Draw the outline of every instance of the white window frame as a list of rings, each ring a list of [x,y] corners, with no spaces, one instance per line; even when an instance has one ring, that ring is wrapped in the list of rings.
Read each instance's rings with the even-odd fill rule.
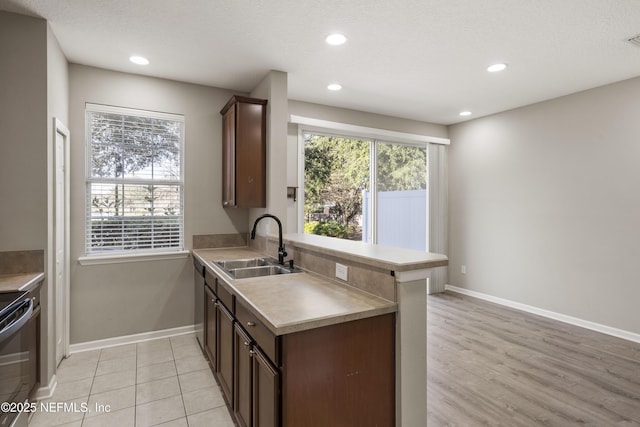
[[[371,178],[376,176],[377,147],[378,143],[389,143],[420,147],[428,149],[429,144],[435,144],[450,145],[450,139],[381,129],[292,115],[289,121],[298,125],[298,181],[299,185],[298,210],[298,229],[301,234],[304,229],[304,190],[305,186],[304,173],[304,162],[305,150],[303,133],[309,133],[330,136],[359,139],[371,141],[370,157],[371,155],[370,170]],[[377,190],[376,179],[371,179],[370,192],[371,196],[370,203],[372,229],[371,241],[374,245],[378,243],[377,234]],[[429,218],[429,206],[427,206],[427,218]],[[429,249],[429,234],[426,239]],[[430,198],[427,194],[427,204]],[[429,233],[429,226],[426,231]]]
[[[189,252],[184,249],[185,216],[184,207],[184,196],[185,152],[184,148],[185,122],[183,115],[128,108],[86,103],[85,114],[85,146],[86,150],[85,167],[85,186],[86,192],[84,205],[85,209],[84,225],[85,233],[85,256],[79,258],[80,265],[106,264],[128,262],[148,261],[164,259],[181,258],[187,257]],[[173,121],[181,123],[180,148],[180,172],[179,181],[170,183],[180,186],[180,210],[181,214],[180,241],[179,246],[175,247],[137,250],[103,251],[89,251],[87,233],[89,232],[88,227],[87,215],[90,215],[90,184],[102,181],[91,177],[92,151],[90,147],[90,132],[88,120],[88,114],[95,112],[142,117]],[[167,181],[133,178],[118,180],[123,184],[143,185],[156,184],[167,184]]]

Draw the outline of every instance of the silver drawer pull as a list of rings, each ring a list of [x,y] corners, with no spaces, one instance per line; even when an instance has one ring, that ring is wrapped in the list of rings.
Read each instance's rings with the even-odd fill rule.
[[[248,348],[249,344],[249,343],[245,341],[243,342],[244,346],[247,346]]]
[[[250,357],[254,355],[255,353],[255,351],[253,350],[249,350]]]
[[[255,325],[255,323],[250,321],[248,323],[247,321],[247,326],[250,327],[254,327]]]

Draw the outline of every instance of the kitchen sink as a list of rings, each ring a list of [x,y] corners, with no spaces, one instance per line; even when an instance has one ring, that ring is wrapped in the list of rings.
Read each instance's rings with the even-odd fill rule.
[[[240,268],[255,267],[271,265],[273,263],[267,258],[252,258],[250,259],[239,259],[219,261],[214,261],[215,264],[219,266],[223,269],[228,270]]]
[[[291,266],[287,266],[279,265],[276,260],[268,258],[253,258],[249,259],[241,259],[217,261],[212,262],[219,267],[229,276],[233,279],[243,279],[248,278],[269,276],[283,274],[301,273],[304,270]]]

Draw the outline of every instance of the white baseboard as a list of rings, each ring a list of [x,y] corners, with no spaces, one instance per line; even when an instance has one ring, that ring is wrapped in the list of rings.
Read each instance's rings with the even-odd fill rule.
[[[444,289],[454,292],[474,297],[505,306],[534,314],[573,325],[620,338],[630,341],[640,343],[640,334],[611,327],[597,323],[554,312],[547,310],[501,298],[478,292],[446,284]]]
[[[54,393],[57,386],[57,377],[54,373],[51,378],[48,385],[39,387],[35,394],[34,399],[39,401],[44,399],[48,399],[52,397]]]
[[[195,325],[190,325],[181,327],[130,335],[80,343],[70,345],[70,354],[81,352],[94,350],[128,344],[141,342],[174,336],[187,334],[195,332]]]

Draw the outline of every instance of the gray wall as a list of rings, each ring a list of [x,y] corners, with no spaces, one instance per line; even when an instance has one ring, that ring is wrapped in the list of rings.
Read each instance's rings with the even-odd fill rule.
[[[456,286],[640,334],[638,307],[640,287],[636,268],[640,259],[640,168],[637,163],[640,158],[640,77],[457,125],[450,127],[449,175],[450,253],[449,283]],[[461,265],[467,265],[467,275],[461,275]]]
[[[287,91],[287,73],[271,70],[251,92],[252,97],[268,100],[267,109],[267,134],[266,138],[267,152],[266,209],[259,208],[250,210],[251,225],[260,214],[268,213],[275,215],[282,221],[283,231],[287,229],[288,218],[286,212],[287,201],[286,196],[286,180],[287,176],[286,163],[288,106]],[[278,231],[277,223],[272,220],[262,220],[259,224],[257,231],[261,235],[270,234],[277,235]]]
[[[54,116],[66,121],[68,108],[68,94],[66,60],[45,20],[4,12],[0,12],[0,123],[0,194],[2,198],[0,205],[0,250],[7,251],[33,249],[44,249],[46,278],[41,289],[41,329],[40,344],[42,349],[40,363],[41,383],[46,386],[55,370],[54,308],[50,302],[50,286],[51,266],[49,244],[51,198],[50,183],[48,179],[53,140],[52,120]]]
[[[47,241],[47,50],[47,23],[43,20],[0,11],[0,194],[2,198],[0,205],[0,250],[10,251],[17,250],[45,249]]]
[[[48,23],[47,24],[47,96],[46,100],[47,112],[47,141],[48,187],[47,192],[48,216],[47,220],[48,238],[45,262],[47,269],[47,278],[53,278],[55,274],[55,252],[53,234],[55,230],[54,219],[54,207],[55,185],[54,176],[55,140],[53,119],[56,118],[68,127],[68,95],[69,91],[68,76],[68,63]],[[55,344],[57,340],[55,328],[56,310],[60,308],[55,306],[54,280],[47,280],[43,287],[41,302],[42,309],[41,316],[41,331],[47,331],[41,334],[41,348],[46,349],[46,354],[42,357],[41,362],[43,377],[50,378],[56,370],[55,361]],[[48,383],[43,381],[44,385]]]
[[[193,273],[190,259],[136,262],[107,265],[81,266],[76,261],[84,252],[85,160],[84,115],[86,102],[183,114],[185,118],[185,248],[191,249],[192,235],[248,232],[248,213],[244,210],[224,210],[221,205],[221,117],[219,112],[233,93],[226,90],[110,71],[73,64],[70,67],[70,130],[73,138],[71,160],[71,258],[72,264],[71,287],[71,343],[76,343],[185,326],[193,324]]]

